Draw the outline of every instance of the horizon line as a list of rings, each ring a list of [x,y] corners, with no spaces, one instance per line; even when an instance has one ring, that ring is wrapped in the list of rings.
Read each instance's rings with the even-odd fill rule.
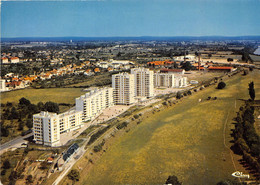
[[[116,37],[121,38],[127,38],[131,37],[135,38],[142,37],[260,37],[260,35],[238,35],[234,36],[220,35],[210,35],[192,36],[193,35],[185,36],[147,36],[143,35],[145,36],[27,36],[9,37],[3,37],[0,39],[7,39],[24,38],[68,38],[72,37],[77,38],[112,38]]]

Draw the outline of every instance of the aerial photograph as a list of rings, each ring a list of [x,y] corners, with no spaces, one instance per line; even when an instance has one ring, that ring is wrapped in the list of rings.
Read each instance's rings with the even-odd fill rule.
[[[1,48],[0,107],[0,185],[260,185],[260,0],[1,0],[0,5]]]

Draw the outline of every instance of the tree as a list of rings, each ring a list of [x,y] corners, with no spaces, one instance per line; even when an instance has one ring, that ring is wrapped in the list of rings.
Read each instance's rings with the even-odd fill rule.
[[[12,119],[18,119],[19,118],[19,114],[14,106],[13,108],[12,106],[11,113],[9,116],[10,121]]]
[[[44,110],[44,106],[43,102],[38,102],[37,106],[39,110]]]
[[[33,179],[32,175],[28,175],[26,179],[28,183],[33,183]]]
[[[19,121],[18,130],[20,130],[20,131],[24,129],[24,125],[25,125],[23,121],[21,120]]]
[[[176,99],[181,99],[182,95],[181,92],[177,92]]]
[[[6,159],[3,164],[3,168],[5,169],[9,169],[11,166],[11,165],[8,159]]]
[[[78,170],[74,169],[73,170],[72,169],[68,175],[67,175],[70,180],[75,181],[79,181],[80,175]]]
[[[221,89],[225,88],[226,84],[224,82],[220,82],[217,87],[217,89]]]
[[[254,102],[255,96],[255,91],[254,86],[254,82],[250,82],[252,83],[249,83],[249,87],[248,91],[249,89],[249,94],[251,98],[251,100],[253,100]]]
[[[231,58],[227,58],[228,63],[229,62],[232,62],[234,60]]]
[[[23,97],[19,100],[19,105],[24,106],[22,105],[27,106],[28,106],[32,103],[30,101]]]
[[[168,179],[167,179],[165,184],[179,185],[183,184],[177,180],[179,179],[175,176],[173,175],[171,176],[169,176]]]
[[[192,69],[192,64],[191,66],[190,62],[186,61],[188,62],[186,62],[182,64],[182,68],[186,70],[184,71],[188,71]]]
[[[47,111],[52,112],[59,113],[59,108],[58,104],[50,101],[48,102],[46,102],[44,106],[44,110]]]
[[[32,120],[31,119],[27,119],[26,124],[26,125],[28,128],[32,128],[33,126]]]
[[[8,128],[7,128],[2,125],[1,126],[1,136],[4,137],[8,137],[9,136],[9,132]]]

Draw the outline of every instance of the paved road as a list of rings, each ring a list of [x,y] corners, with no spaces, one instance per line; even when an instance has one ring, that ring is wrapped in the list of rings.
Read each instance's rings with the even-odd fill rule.
[[[85,153],[88,149],[89,148],[85,149],[85,147],[87,144],[89,140],[91,135],[97,130],[95,128],[95,130],[89,133],[86,140],[85,141],[83,145],[84,146],[81,146],[77,152],[73,154],[69,161],[63,166],[63,170],[64,169],[62,172],[57,178],[52,185],[58,185],[60,182],[65,176],[78,160],[82,159],[81,158]],[[74,157],[78,155],[79,155],[81,156],[76,159]],[[98,127],[97,129],[99,129]]]
[[[29,141],[24,140],[24,139],[29,137],[33,135],[33,133],[29,133],[31,134],[28,134],[24,136],[20,136],[0,146],[0,154],[4,153],[6,150],[16,147],[20,147],[22,143],[26,143]]]

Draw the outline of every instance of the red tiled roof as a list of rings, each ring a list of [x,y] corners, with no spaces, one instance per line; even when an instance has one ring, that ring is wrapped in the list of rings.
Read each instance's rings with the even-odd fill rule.
[[[184,70],[182,69],[161,69],[160,72],[182,72]]]
[[[219,70],[230,70],[233,68],[231,67],[225,67],[223,66],[219,67],[215,67],[211,66],[209,67],[208,68],[208,69]]]
[[[156,61],[148,62],[147,64],[161,65],[173,64],[173,62],[169,61],[165,60],[167,61]]]

